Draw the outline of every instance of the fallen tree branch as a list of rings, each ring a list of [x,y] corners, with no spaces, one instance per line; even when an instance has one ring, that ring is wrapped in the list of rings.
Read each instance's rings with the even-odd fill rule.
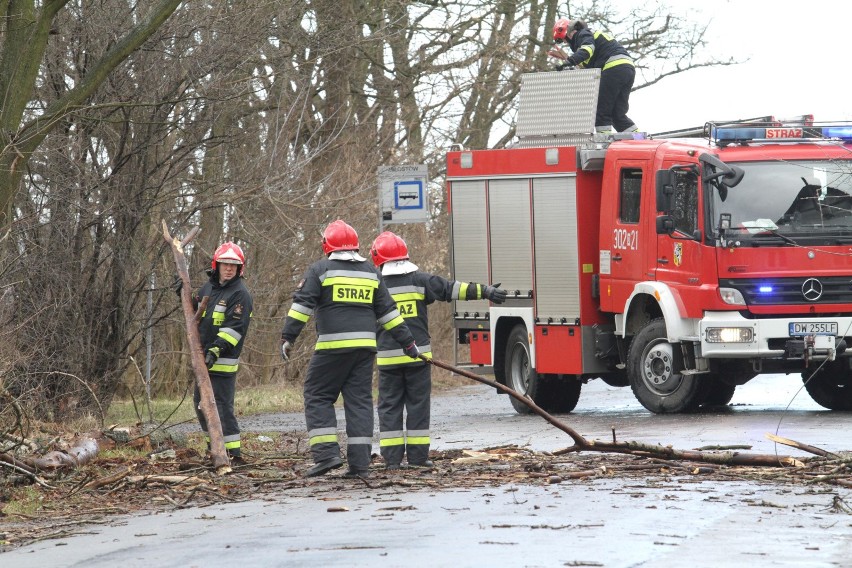
[[[82,487],[86,489],[95,489],[118,482],[129,475],[135,468],[135,464],[131,464],[129,467],[123,468],[117,472],[88,482]]]
[[[805,444],[786,438],[781,437],[770,433],[764,434],[768,439],[777,443],[789,446],[823,457],[841,458],[836,454],[832,453],[817,447]]]
[[[25,470],[22,472],[29,474],[34,475],[37,471],[25,462],[20,460],[19,460],[12,455],[7,453],[2,453],[0,456],[0,463],[2,463],[13,466],[19,470]]]
[[[588,440],[571,427],[546,412],[531,400],[505,385],[434,359],[425,357],[421,355],[421,359],[428,363],[497,389],[520,401],[527,406],[535,413],[557,428],[569,435],[575,445],[553,452],[553,456],[588,451],[617,453],[647,457],[661,457],[667,459],[677,459],[722,465],[735,465],[801,467],[804,463],[789,456],[778,455],[746,454],[730,451],[719,453],[706,453],[694,450],[680,450],[667,446],[655,445],[632,441],[624,442],[605,442]]]
[[[5,460],[3,455],[0,455],[0,465],[9,468],[28,477],[41,486],[51,490],[56,488],[47,483],[39,476],[35,472],[30,470],[30,468],[18,461],[14,463]]]
[[[163,238],[171,245],[178,274],[182,281],[181,300],[185,322],[191,362],[196,381],[200,394],[200,408],[206,420],[210,439],[210,448],[213,464],[218,474],[231,472],[230,463],[225,446],[221,423],[218,413],[208,371],[204,361],[197,324],[196,313],[192,308],[190,293],[191,287],[186,258],[182,249],[199,233],[199,228],[195,226],[182,241],[172,237],[168,230],[166,223],[162,221]]]
[[[168,475],[139,475],[135,476],[128,476],[127,481],[131,483],[139,483],[143,482],[148,483],[158,483],[168,485],[188,485],[207,484],[208,482],[196,476]]]

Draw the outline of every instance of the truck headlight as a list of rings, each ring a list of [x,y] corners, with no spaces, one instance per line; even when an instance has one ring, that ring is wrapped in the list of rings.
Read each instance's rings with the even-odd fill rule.
[[[720,287],[719,292],[723,301],[727,304],[734,305],[746,305],[746,303],[743,296],[739,290],[732,288],[728,288]]]
[[[714,328],[707,328],[706,333],[706,341],[709,343],[749,343],[753,341],[754,337],[754,333],[752,328],[744,327],[716,327]]]

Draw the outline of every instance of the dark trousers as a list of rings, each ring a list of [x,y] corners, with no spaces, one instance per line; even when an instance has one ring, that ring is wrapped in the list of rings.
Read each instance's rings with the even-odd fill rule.
[[[210,379],[216,405],[217,412],[221,423],[226,448],[230,456],[241,456],[240,430],[234,411],[234,403],[236,379],[236,374],[228,374],[210,373]],[[196,414],[202,430],[207,438],[208,446],[210,441],[206,419],[200,409],[200,392],[196,383],[193,397],[195,405]]]
[[[427,460],[430,444],[430,414],[431,372],[430,365],[420,364],[388,369],[380,369],[378,410],[380,434],[380,450],[386,464],[399,465],[403,457],[407,453],[409,464],[415,465],[422,464]],[[405,423],[405,430],[403,430],[403,416],[404,410],[406,414]]]
[[[626,114],[629,109],[629,98],[635,77],[635,69],[633,65],[627,64],[621,64],[602,71],[600,82],[596,116],[596,129],[601,130],[613,127],[619,132],[635,129],[635,125],[632,120],[628,118]]]
[[[350,469],[358,471],[367,469],[371,461],[373,426],[372,376],[375,353],[365,348],[342,353],[331,350],[317,350],[310,360],[304,385],[305,416],[312,456],[316,463],[341,455],[337,435],[337,422],[334,404],[342,393],[348,442],[347,447],[347,457]]]

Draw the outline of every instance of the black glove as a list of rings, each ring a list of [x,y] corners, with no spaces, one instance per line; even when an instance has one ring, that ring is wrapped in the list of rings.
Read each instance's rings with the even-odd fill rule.
[[[215,364],[219,357],[219,349],[214,347],[207,351],[205,358],[205,364],[208,370]]]
[[[507,297],[507,293],[506,290],[501,289],[498,287],[502,284],[498,283],[497,284],[485,286],[483,292],[483,297],[491,301],[496,304],[500,304],[504,303]]]
[[[408,346],[403,348],[403,352],[408,356],[414,359],[419,358],[420,352],[416,344],[417,343],[413,343]]]
[[[171,287],[179,298],[181,297],[181,293],[183,284],[183,282],[179,275],[175,274],[173,283],[172,283]]]
[[[282,338],[281,341],[281,354],[282,358],[285,362],[289,361],[291,353],[293,346],[290,342]]]

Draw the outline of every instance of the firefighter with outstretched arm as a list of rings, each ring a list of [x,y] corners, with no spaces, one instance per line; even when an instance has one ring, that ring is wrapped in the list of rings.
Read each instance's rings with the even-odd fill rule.
[[[314,465],[305,473],[309,477],[322,475],[342,465],[334,404],[342,393],[346,424],[348,470],[344,477],[367,477],[371,459],[373,424],[372,376],[377,344],[376,324],[388,333],[407,356],[416,358],[419,354],[414,337],[402,318],[379,273],[366,259],[358,254],[359,244],[357,232],[341,219],[328,225],[323,234],[322,246],[326,257],[311,265],[297,286],[282,331],[281,349],[282,359],[288,360],[295,341],[311,317],[316,317],[317,340],[304,383],[305,418]]]
[[[379,371],[379,393],[378,410],[380,434],[380,450],[388,470],[400,469],[403,457],[407,455],[408,465],[415,467],[431,467],[432,463],[428,458],[430,443],[430,416],[431,366],[419,358],[412,358],[401,350],[389,333],[379,329],[377,364]],[[420,270],[411,262],[405,241],[393,232],[385,231],[376,238],[371,248],[372,261],[381,269],[382,276],[399,310],[412,332],[423,356],[431,358],[431,350],[427,306],[437,301],[470,300],[486,299],[500,305],[506,300],[507,292],[496,286],[453,281]],[[403,414],[405,410],[405,425],[403,429]]]

